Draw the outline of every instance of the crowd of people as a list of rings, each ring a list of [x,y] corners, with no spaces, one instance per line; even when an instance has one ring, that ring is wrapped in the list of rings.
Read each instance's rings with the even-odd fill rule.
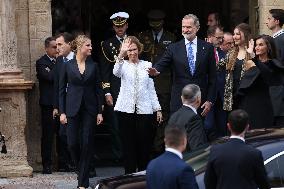
[[[201,26],[198,17],[192,14],[185,15],[181,21],[182,40],[176,42],[176,37],[163,28],[165,14],[159,10],[151,10],[148,15],[151,30],[142,32],[135,36],[127,35],[129,13],[119,11],[110,17],[115,35],[101,43],[100,61],[96,64],[91,57],[92,49],[91,39],[85,35],[81,34],[75,37],[65,32],[53,37],[48,37],[45,41],[46,54],[36,61],[36,68],[40,91],[40,101],[42,120],[42,157],[43,173],[48,174],[52,172],[52,155],[53,135],[58,129],[59,151],[59,170],[70,171],[74,170],[78,175],[78,188],[88,188],[94,148],[94,127],[103,123],[110,125],[110,132],[112,136],[112,151],[118,159],[122,159],[126,174],[146,169],[149,161],[163,153],[166,145],[166,153],[161,156],[161,163],[154,162],[148,166],[150,174],[158,180],[158,173],[152,170],[156,166],[170,166],[169,161],[177,161],[170,152],[180,157],[183,150],[191,151],[217,138],[233,133],[244,133],[250,124],[250,129],[276,127],[284,127],[284,95],[283,82],[284,60],[284,9],[270,9],[267,21],[268,28],[273,32],[273,36],[263,35],[253,38],[249,24],[241,23],[234,28],[233,33],[224,31],[218,20],[218,14],[209,14],[207,36],[204,41],[196,36]],[[180,162],[178,166],[185,175],[181,185],[191,184],[191,188],[197,188],[192,169]],[[214,173],[209,168],[204,178],[210,187]],[[241,130],[235,130],[235,117],[245,120]],[[149,176],[149,183],[156,183],[148,188],[162,188]],[[169,178],[168,188],[183,188],[169,184],[173,180]],[[249,113],[250,119],[246,120],[245,112]],[[56,127],[56,119],[60,120],[60,126]],[[234,114],[236,109],[243,109]],[[208,168],[215,166],[209,163]]]

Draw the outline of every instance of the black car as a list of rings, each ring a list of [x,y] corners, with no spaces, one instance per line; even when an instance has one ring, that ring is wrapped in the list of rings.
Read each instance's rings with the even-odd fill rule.
[[[246,143],[258,149],[262,152],[266,169],[270,184],[271,188],[277,189],[284,188],[284,129],[259,129],[249,131],[246,135]],[[136,173],[108,178],[100,180],[98,182],[96,189],[146,189],[146,171]],[[184,160],[195,170],[196,180],[200,189],[205,189],[203,180],[207,162],[209,157],[210,147],[212,146],[206,146],[194,152],[184,154]],[[229,137],[224,137],[214,142],[215,143],[222,143],[228,140]]]

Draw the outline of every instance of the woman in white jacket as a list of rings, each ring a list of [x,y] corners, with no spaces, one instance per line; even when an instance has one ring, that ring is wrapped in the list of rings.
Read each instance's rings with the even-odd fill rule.
[[[161,107],[158,100],[154,85],[153,79],[149,77],[147,70],[148,68],[152,67],[152,63],[147,61],[139,60],[138,55],[143,51],[143,46],[135,36],[128,36],[123,42],[113,70],[113,74],[121,79],[121,86],[117,101],[114,108],[117,114],[123,147],[124,157],[124,162],[125,174],[145,170],[150,159],[149,156],[153,138],[153,128],[152,121],[154,112],[157,112],[157,121],[161,123],[162,119]],[[129,60],[124,60],[127,56]]]

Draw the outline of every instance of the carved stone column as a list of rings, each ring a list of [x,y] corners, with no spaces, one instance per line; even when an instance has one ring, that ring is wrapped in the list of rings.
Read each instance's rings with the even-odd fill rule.
[[[6,139],[10,139],[6,142],[7,150],[8,150],[7,154],[0,154],[0,177],[32,176],[33,169],[28,165],[27,158],[27,148],[25,135],[26,121],[26,104],[25,91],[32,88],[33,82],[24,80],[24,77],[21,71],[17,66],[17,39],[15,31],[15,0],[0,0],[0,106],[2,110],[0,113],[0,131],[5,135]]]

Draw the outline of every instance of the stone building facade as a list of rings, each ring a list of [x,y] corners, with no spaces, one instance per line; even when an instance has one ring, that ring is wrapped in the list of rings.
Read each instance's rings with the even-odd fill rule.
[[[39,170],[40,156],[40,133],[41,133],[39,121],[40,117],[38,103],[38,86],[35,73],[35,61],[44,53],[43,45],[43,41],[46,37],[51,35],[51,0],[0,0],[0,92],[0,107],[3,109],[0,113],[0,131],[5,135],[8,140],[6,144],[8,150],[8,154],[0,154],[0,177],[23,176],[31,176],[33,170]]]
[[[31,176],[32,172],[41,170],[40,141],[41,132],[40,125],[40,112],[38,102],[39,95],[35,69],[35,62],[44,52],[43,43],[45,38],[52,35],[51,0],[0,0],[0,97],[0,106],[2,110],[0,113],[0,130],[6,137],[10,139],[6,142],[8,151],[8,154],[0,154],[0,177],[19,176]],[[265,24],[268,10],[272,8],[280,8],[284,9],[284,0],[249,0],[249,4],[250,24],[253,26],[256,33],[260,33],[271,34]],[[246,8],[237,3],[235,8],[240,10]],[[11,170],[17,163],[16,169]]]

